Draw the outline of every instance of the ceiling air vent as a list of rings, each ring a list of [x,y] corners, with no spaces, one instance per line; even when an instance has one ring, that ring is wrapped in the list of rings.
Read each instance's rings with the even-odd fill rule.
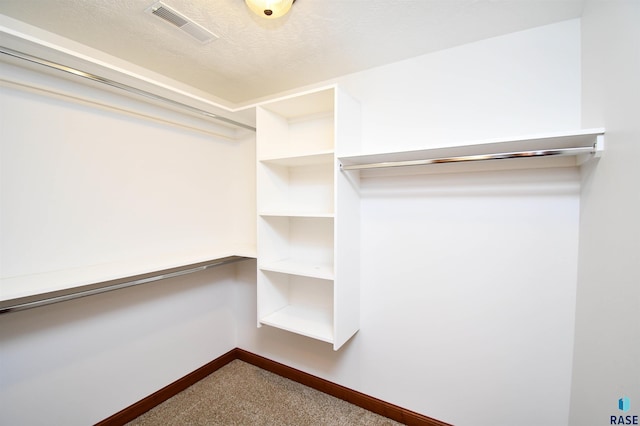
[[[219,38],[215,34],[178,12],[161,2],[156,2],[145,11],[164,20],[164,21],[169,23],[195,38],[202,43],[206,43]]]

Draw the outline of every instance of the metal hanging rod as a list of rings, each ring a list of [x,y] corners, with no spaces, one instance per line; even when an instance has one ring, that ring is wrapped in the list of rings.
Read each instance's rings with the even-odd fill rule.
[[[71,67],[37,57],[5,47],[0,46],[0,53],[19,59],[71,74],[96,82],[103,84],[140,96],[172,105],[206,117],[212,119],[253,131],[257,131],[255,127],[194,107],[190,105],[180,102],[140,89],[103,77]]]
[[[584,147],[522,151],[506,152],[500,153],[445,157],[425,159],[379,162],[362,164],[342,165],[340,166],[342,170],[359,170],[379,168],[402,167],[435,164],[470,162],[505,159],[524,158],[554,156],[574,156],[582,154],[594,154],[598,151],[596,145]]]
[[[183,275],[198,272],[215,267],[249,259],[251,258],[240,256],[229,256],[226,257],[164,270],[96,283],[85,286],[38,295],[24,297],[3,302],[0,302],[0,314],[2,314],[24,310],[80,298],[148,283],[160,280],[177,277]]]

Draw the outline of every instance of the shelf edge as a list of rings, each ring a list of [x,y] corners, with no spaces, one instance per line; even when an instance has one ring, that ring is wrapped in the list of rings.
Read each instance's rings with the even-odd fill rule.
[[[215,259],[137,275],[130,276],[66,289],[10,299],[0,301],[0,314],[4,314],[38,307],[112,291],[188,274],[198,272],[215,267],[246,260],[253,259],[250,257],[232,255]]]
[[[599,156],[603,149],[603,136],[605,132],[604,127],[565,132],[560,132],[509,138],[478,141],[472,143],[404,151],[339,156],[338,159],[343,170],[354,170],[387,167],[401,167],[430,164],[499,159],[505,158],[517,158],[543,156],[542,151],[551,151],[548,155],[584,155],[589,148],[592,155]],[[575,143],[557,148],[534,145],[569,139],[579,139],[584,142],[577,147]],[[488,149],[484,151],[477,151],[483,147]],[[521,149],[512,145],[523,145]],[[494,155],[497,158],[486,158]],[[508,153],[515,156],[509,157]]]
[[[285,324],[284,321],[280,321],[276,318],[281,315],[288,307],[285,307],[264,317],[259,320],[260,324],[266,325],[311,338],[332,344],[334,343],[334,338],[333,333],[326,334],[322,333],[315,333],[303,327],[296,327]]]

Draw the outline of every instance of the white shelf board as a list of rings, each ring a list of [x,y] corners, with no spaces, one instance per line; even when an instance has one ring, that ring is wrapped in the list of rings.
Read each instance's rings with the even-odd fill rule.
[[[260,263],[258,267],[262,270],[309,277],[330,280],[334,280],[334,272],[333,265],[329,264],[322,264],[300,261],[293,259],[285,259],[276,261]]]
[[[454,146],[435,146],[431,148],[407,151],[384,152],[341,156],[338,159],[343,166],[414,161],[429,159],[498,154],[508,152],[535,151],[587,147],[595,145],[598,137],[606,132],[602,127],[594,129],[584,129],[573,131],[559,132],[498,139],[480,140]],[[574,159],[574,165],[579,164]]]
[[[296,167],[313,165],[318,164],[330,164],[333,162],[334,150],[322,150],[316,152],[296,155],[272,157],[260,159],[259,161],[267,165],[272,164],[282,166]]]
[[[83,267],[52,271],[12,277],[3,277],[0,281],[0,301],[6,301],[85,286],[159,271],[231,256],[256,257],[255,248],[249,247],[231,247],[223,249],[199,249],[159,255],[146,258],[138,258],[125,261],[93,265]]]
[[[285,330],[330,343],[333,343],[333,325],[331,313],[323,310],[297,306],[293,305],[289,305],[265,317],[260,319],[260,323]]]
[[[312,218],[334,218],[335,214],[333,213],[310,212],[294,211],[272,211],[270,212],[260,212],[259,215],[263,217],[289,217]]]

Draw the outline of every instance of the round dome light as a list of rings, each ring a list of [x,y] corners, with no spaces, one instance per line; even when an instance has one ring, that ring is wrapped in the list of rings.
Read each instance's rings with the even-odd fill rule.
[[[295,0],[245,0],[245,2],[250,9],[257,15],[269,19],[275,19],[285,15],[290,9]]]

